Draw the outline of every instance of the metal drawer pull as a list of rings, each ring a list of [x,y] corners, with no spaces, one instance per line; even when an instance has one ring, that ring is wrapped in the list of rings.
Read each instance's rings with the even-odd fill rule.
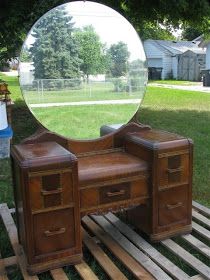
[[[41,190],[41,194],[44,195],[50,195],[57,194],[62,192],[62,188],[57,188],[59,189],[51,190],[52,191]]]
[[[181,172],[183,169],[182,165],[181,167],[173,169],[169,168],[167,170],[168,173],[172,173]]]
[[[43,233],[48,237],[61,234],[65,233],[66,229],[67,228],[60,228],[60,229],[53,231],[48,230]]]
[[[181,202],[179,202],[175,204],[167,204],[166,206],[168,210],[174,209],[179,207],[183,205],[183,203]]]
[[[119,191],[111,192],[107,192],[107,196],[110,197],[119,196],[125,194],[125,190],[121,190]]]

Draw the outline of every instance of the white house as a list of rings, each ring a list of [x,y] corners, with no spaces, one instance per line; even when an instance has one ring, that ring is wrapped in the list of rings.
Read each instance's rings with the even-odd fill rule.
[[[192,59],[192,53],[195,54],[195,58],[194,58],[196,66],[199,69],[204,67],[205,59],[205,49],[200,48],[199,45],[200,41],[196,39],[193,41],[175,41],[155,40],[149,39],[144,42],[144,47],[147,59],[149,71],[149,77],[155,79],[164,79],[173,78],[175,79],[180,78],[184,79],[184,77],[180,77],[180,69],[179,62],[181,55],[185,53],[185,58],[188,53],[188,50],[190,56],[189,61],[193,60]],[[198,79],[198,75],[193,76],[189,74],[189,77],[192,77],[192,81]],[[185,59],[185,61],[189,66],[189,72],[193,66]],[[182,63],[185,68],[186,64],[183,64],[183,58]]]

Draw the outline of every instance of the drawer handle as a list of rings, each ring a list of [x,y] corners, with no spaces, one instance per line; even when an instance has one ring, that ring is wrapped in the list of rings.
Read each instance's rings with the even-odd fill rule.
[[[169,168],[168,167],[167,172],[171,174],[172,173],[181,172],[183,169],[183,167],[181,167],[174,169]]]
[[[48,230],[43,233],[48,237],[61,234],[65,233],[66,229],[67,228],[60,228],[60,229],[53,231]]]
[[[106,193],[108,197],[113,197],[123,195],[125,194],[125,190],[119,190],[121,191],[108,192]]]
[[[183,205],[183,203],[181,202],[179,202],[175,204],[167,204],[166,206],[168,210],[174,209],[179,207]]]
[[[60,188],[57,189],[48,191],[44,190],[41,190],[41,193],[44,197],[46,195],[50,195],[57,194],[62,192],[62,189]]]

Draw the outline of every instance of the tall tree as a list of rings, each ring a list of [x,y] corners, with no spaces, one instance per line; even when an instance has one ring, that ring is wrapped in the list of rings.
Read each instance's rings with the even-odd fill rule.
[[[110,58],[110,72],[113,77],[119,77],[125,75],[127,70],[128,59],[130,54],[127,46],[125,43],[120,41],[120,42],[111,45],[107,52]]]
[[[52,11],[40,19],[33,30],[32,35],[35,39],[35,41],[30,49],[35,69],[35,78],[55,79],[58,78],[75,78],[79,76],[79,68],[81,61],[78,56],[78,49],[75,40],[72,35],[73,29],[74,24],[72,23],[72,19],[63,8],[57,8]]]
[[[74,34],[74,39],[76,40],[79,50],[79,58],[80,58],[82,62],[80,66],[80,69],[88,81],[89,75],[93,75],[100,74],[104,73],[106,68],[106,57],[104,51],[104,47],[100,39],[100,38],[92,26],[86,26],[81,29],[77,30]]]
[[[112,0],[99,0],[98,2],[109,6],[115,9],[127,18],[135,27],[141,36],[145,23],[150,23],[155,24],[158,20],[158,23],[171,24],[178,26],[181,22],[200,25],[209,21],[210,3],[208,0],[178,0],[174,1],[168,0],[163,1],[159,0],[155,1],[151,0],[118,0],[120,1]],[[46,12],[56,6],[69,1],[67,0],[14,0],[16,1],[8,0],[0,0],[0,64],[1,61],[11,57],[17,56],[23,41],[30,28],[37,19]]]

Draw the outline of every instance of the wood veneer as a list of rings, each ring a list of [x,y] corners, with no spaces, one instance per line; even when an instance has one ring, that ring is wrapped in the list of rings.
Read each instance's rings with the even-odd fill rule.
[[[147,233],[152,241],[157,241],[172,236],[191,231],[192,177],[192,144],[191,140],[175,134],[152,129],[148,126],[135,123],[130,123],[115,131],[110,128],[102,130],[103,137],[90,141],[76,141],[59,136],[43,129],[31,137],[27,139],[23,143],[12,148],[15,199],[18,216],[18,225],[19,239],[24,248],[27,259],[29,272],[33,274],[41,271],[68,263],[70,264],[81,260],[82,252],[81,248],[80,217],[91,213],[99,214],[111,211],[127,210],[127,218],[143,231]]]

